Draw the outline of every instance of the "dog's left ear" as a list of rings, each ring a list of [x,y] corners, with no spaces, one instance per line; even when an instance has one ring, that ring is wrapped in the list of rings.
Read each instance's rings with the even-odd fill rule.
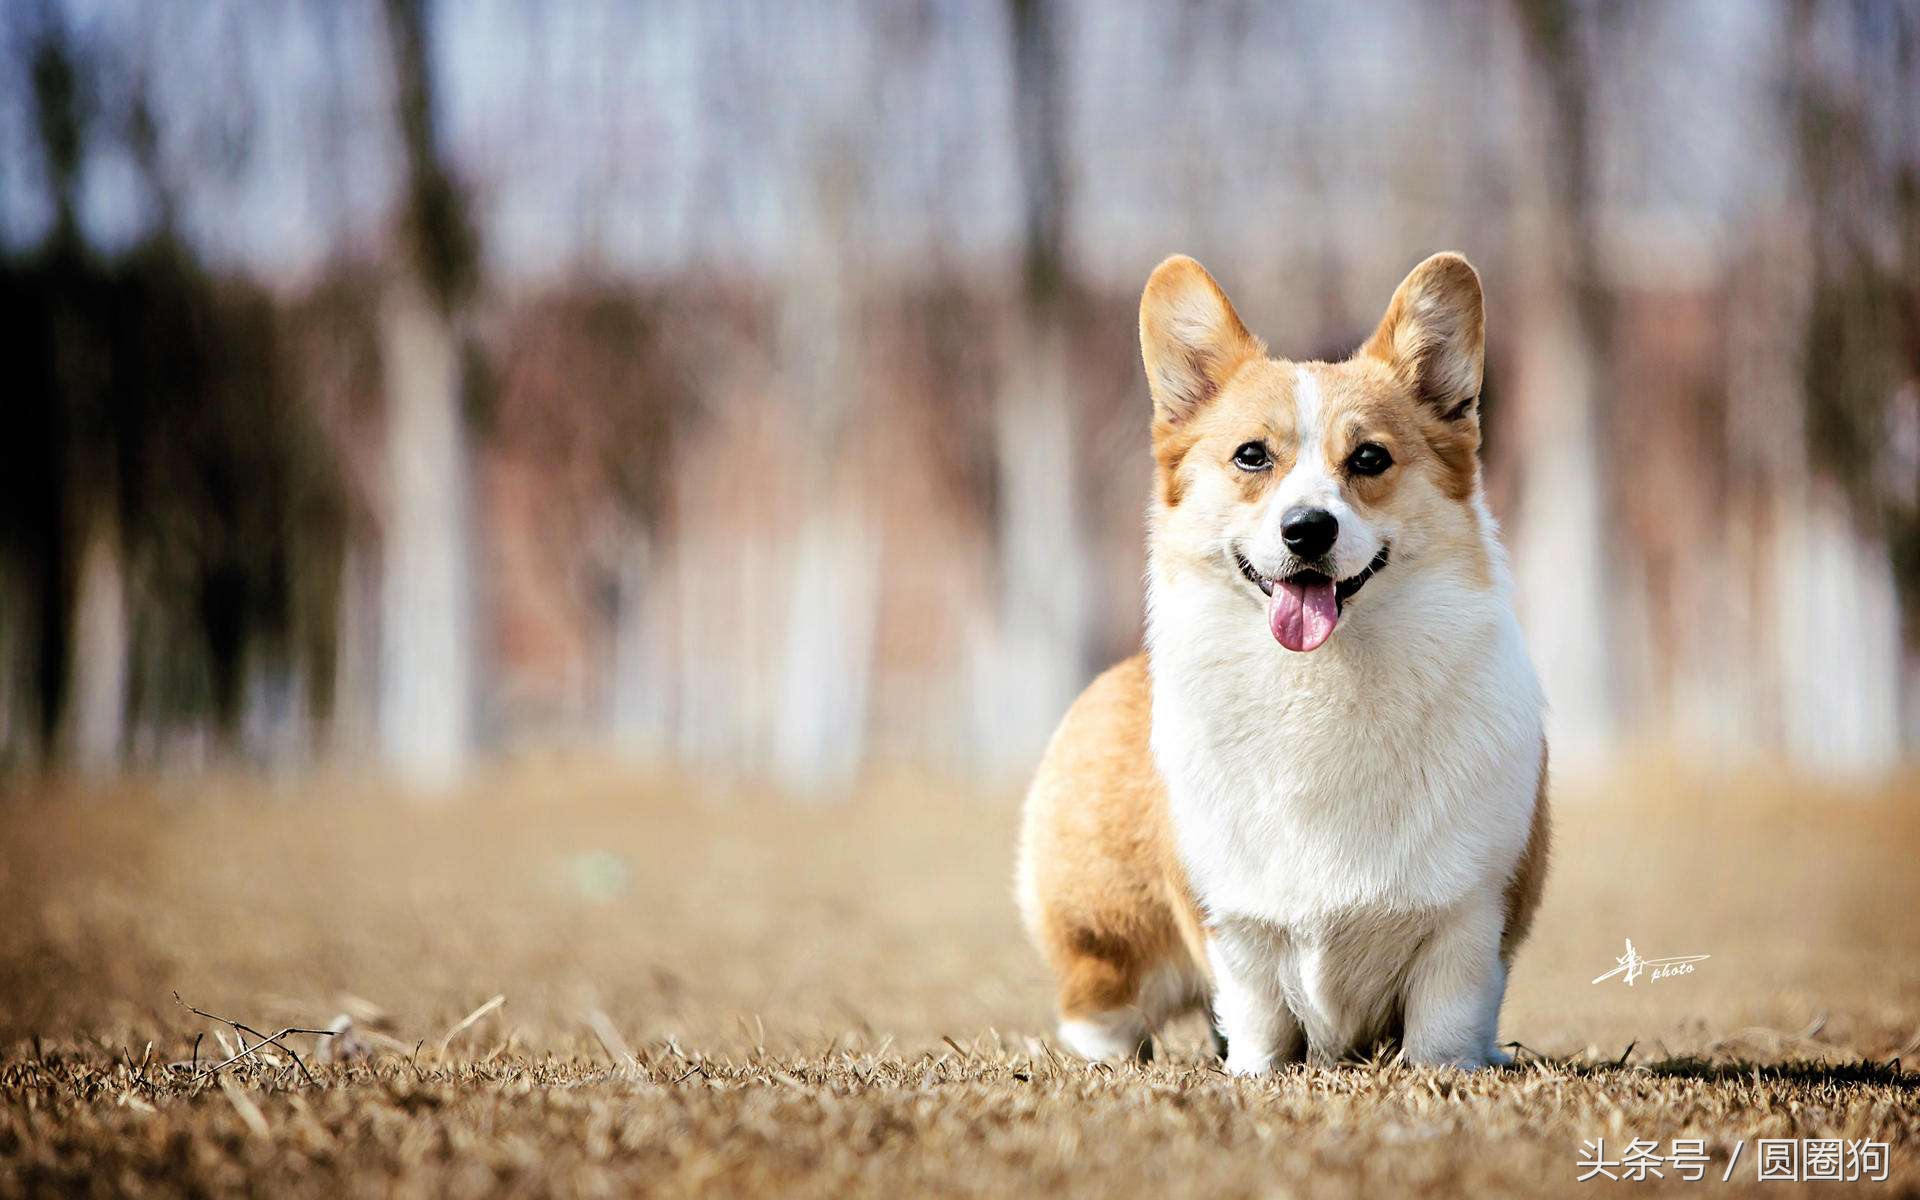
[[[1142,295],[1139,322],[1141,348],[1158,427],[1180,424],[1208,404],[1247,360],[1264,354],[1264,346],[1248,331],[1218,283],[1195,259],[1177,254],[1163,261],[1153,272]]]
[[[1480,279],[1471,264],[1458,253],[1439,253],[1415,267],[1397,289],[1383,319],[1359,353],[1387,362],[1434,414],[1448,421],[1477,420],[1484,361],[1484,315]]]

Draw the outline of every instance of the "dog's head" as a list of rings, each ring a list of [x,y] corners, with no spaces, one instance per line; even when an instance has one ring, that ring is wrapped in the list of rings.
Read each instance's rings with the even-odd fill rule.
[[[1375,333],[1344,363],[1292,362],[1268,357],[1213,278],[1191,257],[1170,257],[1154,271],[1143,294],[1140,317],[1142,352],[1154,404],[1153,443],[1157,465],[1152,537],[1156,569],[1198,573],[1264,611],[1273,636],[1291,651],[1313,651],[1330,637],[1349,604],[1364,605],[1361,588],[1398,592],[1421,571],[1444,569],[1486,576],[1479,498],[1479,409],[1484,339],[1481,287],[1474,268],[1458,254],[1439,254],[1418,265],[1399,286]]]

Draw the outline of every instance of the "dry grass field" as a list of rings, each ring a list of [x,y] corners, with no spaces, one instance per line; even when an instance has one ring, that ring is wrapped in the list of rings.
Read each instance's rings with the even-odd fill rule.
[[[1086,1067],[1052,1047],[1046,978],[1020,935],[1008,891],[1016,798],[876,777],[851,801],[827,806],[535,762],[503,769],[473,794],[425,808],[359,783],[162,783],[106,789],[18,785],[0,801],[0,1193],[363,1195],[1294,1195],[1790,1190],[1755,1180],[1753,1139],[1831,1137],[1889,1142],[1893,1185],[1920,1187],[1920,1076],[1899,1063],[1920,1051],[1920,780],[1853,789],[1641,771],[1563,793],[1547,904],[1516,970],[1502,1034],[1527,1046],[1518,1070],[1471,1075],[1371,1064],[1232,1081],[1199,1053],[1199,1029],[1177,1031],[1153,1066]],[[1704,1138],[1707,1179],[1575,1184],[1583,1139],[1604,1138],[1611,1158],[1632,1139]],[[268,1050],[209,1076],[237,1034],[176,1004],[188,1003],[266,1032],[353,1019],[345,1035],[288,1037],[302,1064]],[[1630,938],[1644,955],[1710,954],[1690,976],[1593,984]],[[1728,1185],[1720,1177],[1738,1140],[1748,1141]]]

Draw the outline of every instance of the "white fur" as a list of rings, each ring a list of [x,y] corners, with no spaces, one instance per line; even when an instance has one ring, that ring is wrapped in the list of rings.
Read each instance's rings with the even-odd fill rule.
[[[1201,479],[1177,513],[1159,512],[1149,585],[1148,642],[1153,684],[1153,749],[1168,788],[1178,847],[1208,923],[1217,1017],[1230,1046],[1229,1070],[1254,1073],[1304,1053],[1320,1061],[1364,1052],[1403,1015],[1405,1055],[1413,1061],[1474,1067],[1504,1060],[1495,1043],[1506,972],[1499,955],[1505,889],[1527,841],[1540,768],[1544,703],[1510,604],[1511,582],[1493,521],[1478,497],[1463,507],[1414,477],[1399,486],[1429,488],[1420,519],[1375,529],[1348,506],[1318,453],[1318,387],[1304,368],[1296,381],[1298,460],[1239,543],[1264,557],[1280,511],[1307,496],[1334,509],[1342,524],[1335,558],[1342,576],[1361,570],[1383,542],[1391,544],[1391,563],[1349,601],[1330,640],[1312,653],[1291,653],[1272,639],[1259,594],[1236,572],[1225,542],[1192,554],[1193,539],[1232,502]],[[1492,567],[1493,587],[1445,547],[1441,532],[1476,529]]]
[[[1074,1054],[1093,1062],[1124,1060],[1136,1056],[1139,1048],[1150,1034],[1149,1025],[1139,1011],[1132,1009],[1115,1009],[1083,1019],[1063,1019],[1058,1028],[1058,1037]]]

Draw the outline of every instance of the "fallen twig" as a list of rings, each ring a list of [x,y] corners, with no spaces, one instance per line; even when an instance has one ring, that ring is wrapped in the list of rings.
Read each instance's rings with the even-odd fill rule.
[[[127,1065],[130,1077],[135,1080],[143,1086],[151,1086],[147,1076],[147,1068],[152,1056],[153,1045],[150,1039],[146,1044],[142,1059],[137,1066],[133,1062],[130,1055],[130,1051],[123,1048],[123,1057]]]
[[[175,990],[173,994],[177,1003],[204,1018],[228,1025],[234,1029],[241,1049],[220,1063],[194,1075],[188,1082],[198,1082],[243,1059],[256,1055],[269,1044],[289,1054],[309,1084],[318,1086],[317,1081],[296,1052],[280,1040],[290,1035],[299,1034],[331,1037],[335,1034],[330,1030],[288,1027],[271,1036],[264,1035],[247,1025],[200,1009],[184,1001]],[[259,1041],[249,1048],[242,1033],[254,1035]],[[196,1038],[194,1060],[197,1067],[198,1042]]]

